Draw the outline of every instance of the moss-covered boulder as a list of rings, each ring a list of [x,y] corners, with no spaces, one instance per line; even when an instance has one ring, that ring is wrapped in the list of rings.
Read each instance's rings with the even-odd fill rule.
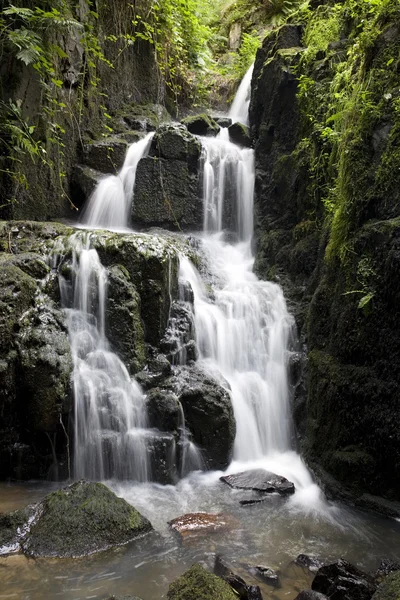
[[[215,575],[206,571],[200,564],[195,564],[187,571],[170,585],[167,595],[168,600],[236,600],[237,596],[228,583]]]
[[[381,584],[376,591],[371,600],[398,600],[400,597],[400,572],[395,572],[388,575]]]
[[[195,136],[188,132],[185,126],[175,123],[167,123],[160,126],[153,138],[149,154],[151,156],[155,156],[166,159],[186,161],[192,168],[196,169],[198,165],[198,161],[200,157],[201,149],[201,144]]]
[[[215,120],[205,113],[197,115],[189,116],[183,119],[181,123],[185,125],[190,133],[197,135],[204,136],[216,136],[220,130],[220,126],[218,124]]]
[[[35,557],[58,557],[63,558],[84,556],[106,550],[112,547],[128,543],[152,530],[150,522],[124,500],[118,497],[103,484],[79,481],[63,489],[49,494],[36,507],[37,515],[21,545],[24,554]]]
[[[251,147],[252,143],[249,131],[249,129],[246,125],[236,122],[230,125],[228,129],[229,133],[229,137],[232,142],[241,146],[247,147]]]

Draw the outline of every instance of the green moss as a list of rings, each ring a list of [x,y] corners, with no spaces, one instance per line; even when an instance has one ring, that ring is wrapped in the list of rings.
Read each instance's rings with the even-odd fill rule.
[[[220,578],[208,572],[200,564],[195,564],[179,578],[170,585],[167,595],[168,600],[237,600],[237,596],[229,584]]]
[[[398,600],[400,597],[400,572],[396,572],[388,575],[378,588],[374,595],[373,594],[372,600]]]
[[[151,524],[123,499],[119,498],[103,484],[80,481],[68,487],[50,494],[41,502],[38,508],[40,516],[32,527],[30,533],[23,544],[23,549],[26,554],[36,556],[76,557],[104,550],[113,546],[127,543],[136,537],[151,530]]]

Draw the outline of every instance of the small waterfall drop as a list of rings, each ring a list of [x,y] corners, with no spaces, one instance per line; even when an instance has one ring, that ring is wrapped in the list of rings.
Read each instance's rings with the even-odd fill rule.
[[[246,73],[238,89],[230,110],[229,115],[233,122],[240,122],[248,126],[248,114],[250,102],[251,82],[254,67],[253,63]]]
[[[71,278],[60,277],[60,286],[63,305],[66,309],[69,334],[74,366],[73,378],[75,411],[74,444],[74,477],[101,480],[112,478],[123,480],[147,481],[150,476],[146,450],[147,423],[144,396],[138,384],[130,376],[124,364],[110,348],[105,332],[107,289],[107,271],[102,265],[96,250],[90,247],[90,234],[80,233],[69,238],[73,252]]]
[[[128,149],[123,166],[118,174],[107,176],[98,183],[89,200],[82,215],[81,224],[92,227],[101,227],[110,229],[121,228],[126,228],[130,220],[130,213],[133,200],[135,182],[137,166],[141,158],[147,155],[155,132],[151,132],[142,139],[132,144]]]

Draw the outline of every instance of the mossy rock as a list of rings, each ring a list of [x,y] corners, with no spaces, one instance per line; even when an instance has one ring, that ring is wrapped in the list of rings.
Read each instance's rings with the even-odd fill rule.
[[[103,484],[79,481],[69,486],[49,494],[37,506],[38,515],[26,538],[22,543],[22,549],[25,554],[35,557],[58,557],[63,558],[84,556],[106,550],[112,547],[125,544],[152,530],[152,526],[149,521],[123,499],[118,497]]]
[[[34,516],[36,512],[34,506],[29,506],[21,510],[18,510],[3,514],[0,514],[0,554],[5,554],[14,552],[19,549],[19,543],[24,534],[27,530],[27,524]]]
[[[398,571],[388,575],[378,588],[371,600],[399,600],[400,596],[400,571]]]
[[[172,160],[181,160],[187,162],[191,170],[196,170],[198,167],[198,162],[200,158],[201,150],[201,145],[198,139],[189,132],[185,126],[175,123],[163,124],[157,131],[153,138],[150,150],[149,155]]]
[[[187,571],[170,585],[167,595],[168,600],[237,600],[237,596],[228,583],[206,570],[200,564],[195,564]]]
[[[237,122],[228,127],[230,141],[234,143],[244,147],[252,147],[252,141],[249,132],[249,128],[245,125],[241,123]]]
[[[196,135],[205,136],[216,136],[220,130],[220,126],[210,116],[205,113],[201,114],[187,117],[182,120],[181,123],[186,126],[189,132]]]

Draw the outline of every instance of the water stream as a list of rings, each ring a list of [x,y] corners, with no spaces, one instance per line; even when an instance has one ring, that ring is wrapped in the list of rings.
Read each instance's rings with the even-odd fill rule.
[[[246,508],[238,504],[248,493],[226,487],[219,480],[220,472],[201,472],[202,461],[186,430],[182,410],[183,478],[175,486],[150,483],[151,475],[145,458],[148,433],[143,393],[116,354],[111,352],[105,333],[105,308],[107,300],[107,274],[87,235],[80,232],[75,239],[71,276],[61,281],[62,298],[67,311],[74,362],[75,410],[75,475],[104,480],[119,495],[124,497],[153,522],[156,533],[130,546],[79,561],[31,561],[20,555],[0,559],[0,598],[21,598],[32,600],[57,597],[66,600],[105,598],[109,594],[135,594],[146,600],[165,599],[169,583],[197,560],[212,562],[215,553],[222,553],[240,568],[242,563],[264,564],[280,571],[282,587],[276,590],[262,584],[264,598],[291,600],[310,583],[311,575],[291,563],[299,553],[309,553],[327,560],[344,557],[367,569],[376,569],[380,557],[387,556],[399,561],[398,539],[399,523],[328,503],[295,449],[287,368],[294,337],[294,324],[279,285],[258,280],[252,271],[254,260],[252,252],[254,167],[253,151],[232,144],[225,129],[215,138],[203,138],[204,192],[204,231],[200,236],[208,274],[207,282],[185,256],[180,257],[180,283],[191,286],[194,297],[194,320],[200,365],[230,390],[237,426],[233,461],[226,472],[230,473],[259,466],[289,478],[296,485],[296,493],[289,500],[272,494],[266,503]],[[121,174],[103,180],[93,195],[83,218],[86,226],[128,227],[136,165],[149,148],[150,136],[130,148]],[[230,531],[197,539],[194,544],[182,546],[168,528],[167,520],[193,511],[226,512],[234,519]],[[2,508],[16,508],[43,496],[51,484],[28,484],[1,488]],[[234,120],[247,121],[250,74],[249,70],[230,111]]]

